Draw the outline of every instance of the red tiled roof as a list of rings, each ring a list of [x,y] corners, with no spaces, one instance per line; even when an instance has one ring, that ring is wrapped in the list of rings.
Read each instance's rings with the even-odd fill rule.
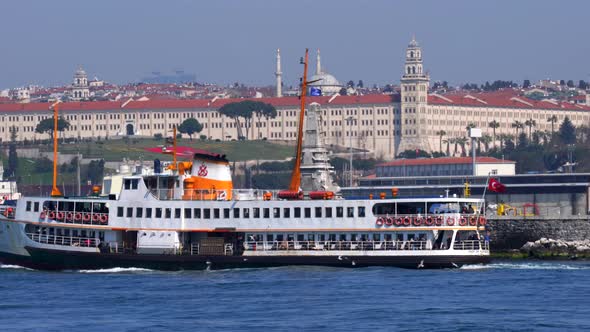
[[[451,164],[472,164],[472,157],[442,157],[440,158],[430,158],[408,159],[400,159],[375,165],[378,167],[389,166],[407,166],[428,165]],[[508,160],[504,160],[491,157],[476,157],[476,163],[480,164],[495,163],[515,163],[515,161]]]
[[[136,101],[123,98],[118,101],[67,102],[60,104],[60,110],[111,110],[123,108],[124,109],[164,109],[187,108],[218,108],[228,103],[246,100],[237,98],[227,99],[218,99],[213,102],[209,99],[183,99]],[[399,102],[399,96],[385,95],[375,94],[377,95],[349,96],[342,96],[332,97],[328,96],[316,97],[309,97],[305,100],[308,103],[316,102],[321,104],[332,105],[371,104],[388,104],[394,102]],[[25,111],[44,111],[49,110],[51,103],[27,103],[25,104],[0,104],[0,112]],[[287,106],[298,106],[300,102],[299,97],[284,97],[278,98],[274,97],[272,98],[257,98],[252,100],[269,103],[276,107]]]
[[[566,102],[553,102],[546,100],[537,101],[526,97],[518,95],[518,91],[509,89],[495,92],[467,93],[451,93],[442,95],[432,94],[428,96],[428,103],[436,105],[445,105],[485,107],[503,107],[510,108],[533,109],[568,110],[581,110],[590,111],[590,106],[583,106]]]

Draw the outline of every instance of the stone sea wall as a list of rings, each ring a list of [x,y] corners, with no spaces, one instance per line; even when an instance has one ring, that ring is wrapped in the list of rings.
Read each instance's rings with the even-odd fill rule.
[[[536,217],[494,216],[488,218],[487,230],[489,230],[491,241],[490,245],[492,251],[504,251],[517,249],[521,249],[528,242],[534,242],[543,238],[548,239],[559,240],[569,242],[590,240],[590,219],[588,215],[583,216],[576,216],[555,218],[534,216]]]

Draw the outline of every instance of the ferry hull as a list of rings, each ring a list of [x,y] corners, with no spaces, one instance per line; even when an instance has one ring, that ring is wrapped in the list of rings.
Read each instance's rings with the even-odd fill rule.
[[[484,264],[490,262],[490,257],[470,255],[460,256],[414,256],[410,257],[384,256],[221,256],[195,255],[197,256],[166,255],[111,254],[99,253],[76,252],[39,248],[27,247],[30,257],[11,255],[6,263],[17,264],[36,269],[55,270],[104,269],[119,267],[127,268],[131,267],[158,270],[190,270],[273,267],[284,266],[316,266],[349,267],[386,266],[414,269],[421,268],[435,269],[440,268],[454,268],[469,264]]]

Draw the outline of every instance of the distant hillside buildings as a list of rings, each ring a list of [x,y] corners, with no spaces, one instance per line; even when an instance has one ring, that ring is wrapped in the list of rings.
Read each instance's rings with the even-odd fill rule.
[[[514,128],[512,123],[534,120],[536,124],[532,130],[546,131],[555,130],[567,115],[576,126],[590,124],[590,107],[587,99],[576,102],[537,100],[519,95],[519,91],[511,89],[494,92],[471,92],[429,93],[430,78],[424,69],[422,49],[413,38],[407,47],[399,94],[338,95],[342,87],[335,77],[322,71],[318,52],[316,73],[310,78],[317,81],[311,86],[322,90],[322,96],[309,97],[309,101],[320,104],[322,115],[321,123],[326,145],[337,145],[372,151],[378,156],[390,158],[405,150],[449,151],[451,155],[458,155],[455,140],[465,138],[467,125],[479,126],[485,134],[492,136],[494,132],[488,123],[496,121],[495,135],[518,135],[524,128]],[[135,135],[152,136],[156,134],[168,135],[172,127],[193,116],[204,125],[202,134],[212,139],[228,140],[237,139],[236,122],[221,115],[217,110],[226,103],[244,100],[227,98],[227,90],[212,86],[143,84],[129,85],[110,90],[108,84],[98,87],[89,82],[85,73],[81,68],[75,74],[72,87],[41,90],[29,93],[28,98],[44,93],[45,101],[60,96],[73,101],[63,103],[60,110],[72,126],[62,134],[66,137],[97,138],[121,136],[131,132]],[[15,126],[19,140],[41,139],[48,136],[35,133],[35,124],[51,115],[48,102],[0,103],[0,140],[9,141],[11,127]],[[296,139],[299,101],[295,96],[256,99],[275,105],[279,115],[273,119],[254,119],[247,138],[292,141]],[[282,72],[280,66],[280,53],[277,52],[276,87],[266,93],[282,95]],[[244,88],[243,92],[252,97],[261,91]],[[554,115],[558,120],[553,123],[546,120]],[[486,143],[492,146],[501,144],[497,140]],[[84,101],[89,96],[99,101]],[[21,98],[28,99],[24,91]]]

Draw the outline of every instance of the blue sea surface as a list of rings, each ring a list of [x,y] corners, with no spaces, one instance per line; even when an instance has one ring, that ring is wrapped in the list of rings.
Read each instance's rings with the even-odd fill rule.
[[[292,267],[206,271],[165,272],[137,269],[116,269],[89,271],[42,272],[9,265],[0,266],[0,331],[7,331],[170,331],[459,331],[571,331],[590,330],[590,262],[498,261],[486,266],[466,266],[459,269],[439,270],[410,270],[380,267],[355,269],[314,267]]]

